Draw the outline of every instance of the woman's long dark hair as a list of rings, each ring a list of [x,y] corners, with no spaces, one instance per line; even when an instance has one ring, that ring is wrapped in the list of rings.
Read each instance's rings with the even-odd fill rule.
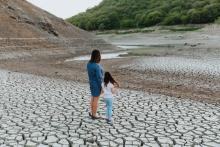
[[[105,72],[104,79],[104,84],[107,88],[107,84],[110,82],[114,85],[118,86],[119,88],[119,85],[114,79],[109,72]]]
[[[89,62],[98,63],[101,61],[101,55],[99,50],[93,50],[91,56],[91,58]]]

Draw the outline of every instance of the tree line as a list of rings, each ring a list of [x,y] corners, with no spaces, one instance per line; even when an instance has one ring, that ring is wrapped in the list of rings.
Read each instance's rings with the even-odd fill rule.
[[[212,23],[220,17],[220,0],[103,0],[99,5],[93,8],[89,9],[85,12],[72,17],[67,20],[71,23],[83,29],[91,31],[92,30],[103,30],[120,29],[139,28],[152,26],[157,25],[167,25],[190,24],[195,24]]]

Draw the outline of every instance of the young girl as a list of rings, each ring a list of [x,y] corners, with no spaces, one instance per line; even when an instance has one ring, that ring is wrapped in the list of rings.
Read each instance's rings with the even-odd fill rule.
[[[117,91],[116,88],[117,87],[119,87],[119,85],[113,78],[109,72],[105,72],[104,78],[104,82],[102,84],[102,91],[105,103],[106,103],[106,109],[107,123],[112,123],[112,111],[113,99],[113,95],[115,95]]]

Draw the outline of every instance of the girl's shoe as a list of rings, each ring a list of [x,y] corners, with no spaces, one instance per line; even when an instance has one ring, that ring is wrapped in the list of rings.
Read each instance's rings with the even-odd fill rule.
[[[112,120],[106,119],[107,123],[111,125],[113,124]]]

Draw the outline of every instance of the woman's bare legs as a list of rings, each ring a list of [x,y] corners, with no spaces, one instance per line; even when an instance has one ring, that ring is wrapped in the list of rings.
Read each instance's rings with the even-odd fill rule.
[[[99,97],[92,97],[91,99],[90,106],[91,108],[91,112],[92,116],[96,117],[97,109],[98,109],[98,105]]]

